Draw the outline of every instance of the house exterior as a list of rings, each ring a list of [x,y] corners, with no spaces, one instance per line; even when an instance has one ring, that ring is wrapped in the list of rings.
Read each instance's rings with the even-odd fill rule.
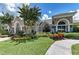
[[[9,32],[10,33],[15,34],[19,31],[24,31],[24,22],[22,18],[17,16],[15,17],[14,18],[12,22],[11,20],[11,26],[10,28],[8,24],[4,24],[3,29]]]
[[[11,33],[14,33],[15,34],[19,31],[24,31],[24,22],[22,18],[17,16],[16,16],[12,22],[12,28]]]
[[[73,23],[74,18],[73,18],[76,13],[77,12],[69,12],[67,13],[63,13],[56,15],[52,16],[52,19],[49,19],[44,21],[40,21],[36,22],[35,26],[33,26],[33,29],[37,32],[43,32],[43,31],[44,26],[47,22],[50,27],[51,32],[73,32],[73,25],[72,27]],[[24,20],[21,18],[17,16],[16,16],[12,22],[12,27],[10,28],[7,26],[6,30],[8,27],[8,31],[10,31],[10,32],[15,34],[19,31],[23,31],[26,32],[24,31],[30,32],[27,30],[29,30],[26,25],[26,29],[25,30],[24,24]]]
[[[69,13],[64,13],[56,15],[52,17],[52,28],[51,29],[55,32],[72,32],[73,30],[73,25],[72,27],[73,23],[74,18],[73,18],[76,13],[77,12],[67,12]]]

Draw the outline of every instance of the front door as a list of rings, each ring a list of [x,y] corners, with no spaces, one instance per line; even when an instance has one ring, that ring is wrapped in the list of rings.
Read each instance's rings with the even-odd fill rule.
[[[66,27],[64,26],[58,26],[58,32],[65,32]]]

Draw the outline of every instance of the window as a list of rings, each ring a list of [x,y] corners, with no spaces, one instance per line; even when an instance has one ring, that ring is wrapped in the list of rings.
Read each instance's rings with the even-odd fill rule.
[[[60,25],[65,24],[65,22],[61,21],[57,24]]]

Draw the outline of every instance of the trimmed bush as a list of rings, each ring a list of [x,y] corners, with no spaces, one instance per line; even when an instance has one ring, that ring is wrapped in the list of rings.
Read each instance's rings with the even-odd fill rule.
[[[73,33],[71,34],[67,34],[66,33],[65,38],[74,39],[79,39],[79,33]]]

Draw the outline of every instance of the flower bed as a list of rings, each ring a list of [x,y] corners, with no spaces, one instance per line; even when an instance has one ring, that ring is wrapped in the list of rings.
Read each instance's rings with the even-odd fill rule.
[[[64,39],[64,34],[63,33],[59,33],[57,34],[53,34],[49,35],[50,38],[55,40],[59,40]]]

